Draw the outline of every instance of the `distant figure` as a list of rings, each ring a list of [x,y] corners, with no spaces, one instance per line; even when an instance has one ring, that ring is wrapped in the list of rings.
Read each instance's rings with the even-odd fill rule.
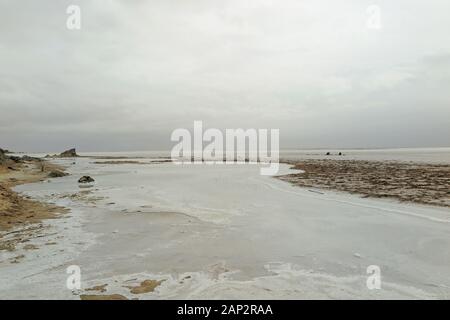
[[[342,154],[342,152],[339,152],[338,155],[341,156]]]
[[[330,152],[327,152],[326,154],[327,156],[330,155]]]

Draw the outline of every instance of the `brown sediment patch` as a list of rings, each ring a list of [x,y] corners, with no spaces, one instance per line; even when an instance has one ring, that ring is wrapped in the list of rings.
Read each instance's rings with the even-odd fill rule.
[[[92,163],[97,164],[112,164],[110,165],[117,164],[147,164],[144,162],[129,160],[125,160],[123,161],[96,161]]]
[[[125,159],[123,160],[130,159],[144,159],[144,157],[140,157],[134,156],[136,157],[122,156],[85,156],[86,158],[90,158],[104,160],[118,160]]]
[[[23,255],[19,255],[12,258],[10,260],[11,263],[19,263],[20,261],[21,260],[26,256],[22,254]]]
[[[105,284],[101,285],[98,285],[91,288],[87,288],[86,291],[98,291],[104,293],[102,292],[106,292],[106,288],[108,285],[109,284]]]
[[[65,198],[76,201],[82,201],[87,203],[94,204],[101,200],[105,200],[105,197],[97,196],[93,196],[92,194],[93,190],[83,190],[76,193],[62,195],[61,198]]]
[[[161,160],[151,161],[145,162],[132,160],[114,161],[96,161],[92,163],[97,164],[107,164],[111,165],[128,164],[137,164],[144,165],[155,164],[168,163],[173,161],[169,159],[164,159],[166,160]]]
[[[16,249],[16,245],[23,243],[29,242],[31,239],[41,237],[46,235],[41,233],[46,229],[42,224],[38,224],[31,227],[27,227],[19,228],[13,231],[9,232],[5,231],[0,236],[0,250],[13,251]]]
[[[35,245],[31,244],[28,244],[24,246],[23,249],[26,250],[35,250],[39,248]]]
[[[362,195],[366,197],[385,198],[393,198],[402,201],[441,206],[450,208],[450,165],[440,164],[423,164],[388,161],[340,160],[328,160],[304,160],[296,162],[286,162],[293,165],[293,169],[303,170],[305,172],[279,176],[278,178],[298,186],[343,191]]]
[[[83,300],[128,300],[125,296],[118,294],[112,294],[110,295],[80,295],[80,299]]]
[[[14,251],[16,243],[13,241],[1,241],[1,238],[0,241],[0,251]]]
[[[79,156],[81,157],[102,160],[120,160],[143,159],[148,159],[148,158],[164,160],[168,160],[169,157],[170,159],[170,154],[163,156],[162,155],[158,156],[145,157],[143,156],[105,156],[99,155]]]
[[[166,280],[144,280],[137,286],[127,286],[125,287],[131,290],[129,291],[133,294],[140,294],[152,292],[163,282]]]

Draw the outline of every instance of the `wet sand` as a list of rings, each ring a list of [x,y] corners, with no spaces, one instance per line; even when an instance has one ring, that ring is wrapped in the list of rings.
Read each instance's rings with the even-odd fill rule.
[[[410,202],[447,207],[450,207],[450,164],[432,164],[386,161],[345,160],[323,159],[309,159],[300,161],[287,161],[294,169],[305,171],[278,177],[280,179],[301,187],[337,190],[361,195],[365,197],[382,198],[391,198],[406,202]]]

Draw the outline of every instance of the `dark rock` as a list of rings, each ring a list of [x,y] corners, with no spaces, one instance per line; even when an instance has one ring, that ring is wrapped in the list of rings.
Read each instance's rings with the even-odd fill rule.
[[[55,170],[51,171],[48,175],[48,177],[52,178],[63,177],[69,175],[66,173],[58,170]]]
[[[327,152],[326,155],[330,155],[330,152]]]
[[[77,152],[76,154],[76,149],[74,148],[67,150],[63,152],[58,156],[60,157],[78,157]]]
[[[85,176],[81,177],[78,181],[78,183],[90,183],[95,181],[92,177],[88,176]]]
[[[339,152],[338,155],[341,156],[342,154],[342,152]]]
[[[7,152],[8,151],[0,148],[0,165],[8,165],[12,163],[13,162],[21,162],[21,161],[20,157],[10,156],[6,155]]]
[[[15,162],[15,163],[19,163],[23,161],[22,160],[20,157],[16,156],[9,156],[9,159]]]
[[[28,156],[27,155],[23,155],[21,159],[24,161],[43,161],[40,158]]]

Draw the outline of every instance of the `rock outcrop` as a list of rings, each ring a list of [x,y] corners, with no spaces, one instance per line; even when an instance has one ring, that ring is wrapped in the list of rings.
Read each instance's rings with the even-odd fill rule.
[[[9,155],[9,157],[6,153],[7,150],[1,149],[0,150],[0,165],[28,162],[39,162],[44,161],[41,159],[36,157],[32,157],[27,155],[21,156],[23,157]]]
[[[38,161],[38,162],[42,161],[42,159],[35,157],[33,157],[25,155],[23,156],[22,156],[21,160],[26,161]]]
[[[66,158],[78,157],[77,152],[76,154],[76,149],[74,148],[67,150],[63,152],[59,155],[59,157]]]

